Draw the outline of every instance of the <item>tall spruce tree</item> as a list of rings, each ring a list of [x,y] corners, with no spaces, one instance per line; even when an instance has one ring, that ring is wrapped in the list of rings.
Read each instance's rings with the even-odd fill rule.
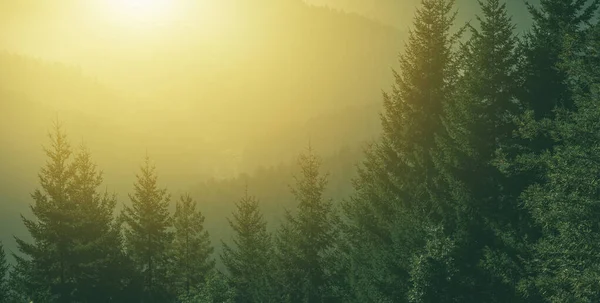
[[[519,73],[522,77],[521,90],[518,97],[527,107],[530,111],[524,118],[522,123],[527,125],[529,131],[525,132],[522,144],[526,150],[535,153],[551,148],[553,141],[543,125],[546,119],[553,119],[556,108],[563,108],[569,110],[574,108],[573,89],[569,84],[567,72],[564,67],[563,60],[565,53],[582,51],[583,40],[590,24],[598,11],[600,0],[541,0],[539,7],[529,3],[528,7],[534,22],[532,31],[527,35],[521,48],[523,57]],[[524,178],[531,180],[537,179],[536,171],[530,171]]]
[[[9,266],[7,261],[6,256],[2,242],[0,242],[0,303],[8,303],[10,300],[10,291],[8,281]]]
[[[535,222],[542,230],[541,236],[534,246],[534,257],[528,259],[531,272],[527,290],[530,297],[540,298],[545,302],[595,302],[600,300],[600,286],[597,282],[600,278],[600,228],[598,224],[600,213],[600,195],[598,191],[598,180],[600,157],[600,128],[598,124],[600,117],[600,74],[599,68],[600,25],[596,24],[586,38],[585,51],[568,54],[566,69],[568,73],[569,84],[574,88],[574,101],[575,108],[571,111],[558,111],[555,119],[547,125],[554,144],[553,149],[527,159],[543,168],[543,181],[538,182],[528,188],[523,196],[526,208],[531,212]]]
[[[208,232],[204,228],[204,224],[205,218],[200,211],[196,209],[196,202],[188,195],[183,195],[177,203],[175,212],[173,218],[173,223],[175,230],[175,234],[172,251],[173,257],[173,263],[171,276],[176,288],[178,296],[190,296],[190,291],[194,288],[201,288],[206,281],[206,279],[214,268],[216,262],[210,257],[214,250],[211,244]]]
[[[77,211],[76,227],[78,232],[72,239],[74,246],[73,262],[75,263],[74,281],[76,288],[73,294],[74,300],[82,302],[107,302],[113,300],[123,299],[123,291],[128,285],[132,273],[128,271],[129,265],[123,251],[120,226],[115,220],[116,196],[97,191],[103,181],[102,173],[97,170],[97,166],[93,163],[88,149],[83,144],[71,165],[73,177],[70,193],[70,198]]]
[[[230,274],[233,286],[236,291],[236,302],[279,302],[273,295],[272,273],[273,251],[271,238],[267,231],[267,224],[260,211],[258,199],[253,196],[249,196],[246,188],[246,194],[236,205],[236,210],[233,214],[233,219],[228,219],[229,224],[235,233],[232,239],[234,246],[223,243],[223,252],[221,257],[225,266]]]
[[[535,255],[527,259],[530,266],[530,278],[521,283],[521,287],[529,299],[543,301],[559,301],[568,297],[569,291],[559,294],[568,285],[575,287],[576,283],[567,280],[559,286],[556,264],[549,259],[551,254],[539,255],[541,244],[561,238],[553,236],[560,234],[560,226],[574,226],[570,219],[563,223],[548,220],[553,213],[549,211],[550,206],[555,209],[561,205],[557,200],[569,194],[567,175],[560,181],[553,175],[559,165],[552,155],[559,154],[562,159],[574,160],[560,153],[565,150],[567,132],[581,131],[579,127],[585,127],[576,121],[583,106],[580,100],[593,99],[593,95],[584,96],[591,91],[590,81],[580,81],[592,74],[587,68],[594,69],[596,65],[573,64],[579,55],[590,55],[590,46],[587,41],[597,25],[595,19],[600,4],[599,0],[542,0],[539,7],[529,6],[534,22],[534,27],[521,48],[523,52],[519,72],[523,76],[519,98],[528,109],[519,119],[517,133],[519,140],[515,145],[517,149],[506,163],[512,179],[513,188],[524,193],[522,199],[527,209],[533,218],[534,227],[539,230],[529,240],[539,243],[533,246]],[[542,202],[541,190],[554,193],[554,198]],[[565,218],[575,218],[566,207],[564,211]],[[586,149],[592,145],[583,146],[576,144],[569,147]],[[540,286],[540,279],[545,276],[550,282],[542,283],[545,287]],[[592,54],[585,59],[590,63],[594,62]],[[546,217],[540,210],[548,211]],[[573,168],[579,165],[572,161]],[[568,168],[566,164],[562,163],[562,168]],[[555,183],[565,181],[561,186]],[[556,273],[553,279],[548,277]],[[557,187],[550,188],[550,183]]]
[[[147,155],[141,168],[141,172],[137,175],[137,181],[134,185],[134,193],[129,195],[132,205],[124,207],[123,219],[126,224],[125,235],[127,253],[133,261],[137,270],[141,273],[143,281],[143,291],[142,302],[170,302],[173,298],[170,282],[167,275],[168,271],[170,248],[173,236],[170,230],[171,224],[170,214],[168,210],[170,198],[166,190],[158,188],[158,179],[155,166],[151,162]]]
[[[308,151],[300,155],[298,159],[298,164],[301,170],[300,176],[295,176],[296,184],[291,190],[298,204],[295,214],[287,212],[276,239],[278,269],[280,270],[278,278],[280,290],[282,291],[280,300],[292,302],[337,302],[339,298],[334,297],[331,290],[332,284],[330,268],[333,260],[331,252],[335,247],[337,235],[336,228],[337,216],[333,208],[332,201],[323,197],[327,182],[326,176],[321,174],[320,170],[321,166],[320,160],[314,153],[310,144]]]
[[[433,153],[439,175],[437,181],[442,198],[438,201],[453,210],[445,214],[444,227],[451,236],[455,246],[452,255],[455,279],[460,282],[452,286],[453,295],[448,299],[461,302],[515,302],[519,297],[516,285],[523,275],[523,264],[519,261],[522,256],[515,253],[523,246],[519,241],[523,235],[516,231],[523,230],[517,192],[510,191],[509,177],[503,172],[497,155],[503,153],[502,147],[512,145],[512,134],[515,128],[513,118],[520,113],[515,95],[517,88],[516,69],[518,57],[516,53],[517,39],[505,4],[498,0],[479,0],[482,14],[476,27],[470,26],[471,38],[462,46],[460,54],[460,67],[462,75],[458,83],[455,102],[446,104],[443,119],[446,130],[437,136],[437,147]],[[434,300],[442,302],[442,297]]]
[[[60,123],[55,121],[50,137],[50,146],[44,149],[48,159],[38,175],[41,187],[33,192],[32,197],[34,202],[30,207],[36,219],[28,219],[22,215],[22,219],[34,242],[30,243],[16,237],[18,248],[22,255],[14,255],[17,264],[11,275],[11,279],[16,290],[23,300],[29,300],[43,302],[72,302],[72,294],[75,289],[72,270],[74,266],[73,240],[78,232],[76,221],[76,208],[69,196],[71,189],[73,177],[73,171],[69,163],[72,151],[65,134]]]
[[[128,277],[126,260],[122,252],[119,227],[114,221],[115,196],[99,193],[97,189],[102,184],[102,176],[93,163],[89,151],[83,147],[72,160],[72,152],[60,123],[56,122],[51,137],[51,147],[45,150],[49,160],[39,175],[42,190],[36,190],[32,196],[35,202],[31,208],[37,220],[22,218],[34,241],[33,245],[17,238],[19,249],[24,255],[15,255],[17,263],[11,274],[11,283],[23,301],[27,299],[46,302],[104,302],[121,298],[123,289],[127,284]]]
[[[419,281],[411,280],[411,271],[422,271],[414,267],[427,266],[416,257],[418,251],[429,249],[431,255],[425,257],[424,261],[432,260],[442,266],[445,250],[451,245],[446,240],[426,246],[427,234],[436,235],[440,230],[439,225],[446,211],[443,206],[434,203],[436,170],[431,153],[435,146],[435,134],[443,130],[441,118],[445,104],[451,100],[456,79],[456,69],[452,48],[461,31],[453,35],[451,31],[456,15],[453,10],[454,0],[422,0],[404,52],[400,57],[401,73],[395,73],[396,82],[390,94],[384,94],[384,111],[382,118],[383,133],[380,141],[369,148],[355,184],[356,193],[345,208],[350,223],[348,231],[353,246],[352,277],[357,301],[404,302],[408,300],[408,291]],[[434,271],[445,280],[449,274],[442,269]]]

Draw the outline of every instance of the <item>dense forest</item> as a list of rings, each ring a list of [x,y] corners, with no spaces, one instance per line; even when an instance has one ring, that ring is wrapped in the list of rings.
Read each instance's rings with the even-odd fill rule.
[[[110,90],[64,66],[50,68],[37,61],[11,54],[0,54],[0,140],[1,171],[18,171],[17,157],[30,154],[33,144],[43,144],[37,186],[30,189],[29,211],[9,218],[0,213],[1,230],[23,229],[14,233],[15,248],[0,244],[0,302],[510,302],[600,302],[600,276],[600,102],[600,25],[598,18],[600,0],[544,0],[526,6],[533,22],[530,30],[521,36],[504,0],[479,0],[476,16],[466,25],[458,20],[455,0],[421,0],[390,79],[391,88],[384,88],[380,116],[371,103],[335,102],[326,105],[352,104],[308,121],[299,132],[287,128],[271,138],[284,144],[304,146],[293,162],[276,165],[292,148],[270,154],[260,149],[271,141],[253,138],[257,148],[247,147],[246,162],[263,162],[220,178],[202,178],[212,171],[180,175],[170,180],[188,180],[190,191],[174,191],[165,186],[164,175],[176,175],[188,166],[211,163],[175,161],[175,167],[158,166],[156,158],[178,157],[177,151],[209,157],[211,150],[185,149],[185,144],[171,142],[201,139],[192,135],[203,130],[187,129],[185,133],[147,133],[145,157],[122,168],[123,158],[145,153],[131,151],[140,129],[122,129],[122,121],[107,118],[120,112],[94,108],[105,102],[119,102]],[[92,108],[87,116],[77,116],[78,101],[66,112],[68,123],[59,115],[50,126],[43,122],[49,111],[34,100],[46,97],[59,101],[63,83],[71,83],[74,96]],[[78,128],[91,132],[87,135],[104,144],[119,135],[116,145],[105,145],[116,162],[105,171],[93,156],[107,151],[90,147]],[[10,136],[24,114],[37,118],[30,134],[49,129],[47,138]],[[112,168],[136,174],[134,182],[107,189],[105,178]],[[22,175],[0,175],[1,198],[9,200]],[[372,30],[381,34],[380,55],[398,50],[381,50],[390,31],[374,24]],[[349,91],[338,94],[322,89],[332,94],[321,98],[370,98],[370,92],[358,97]],[[17,86],[24,81],[35,81],[37,90],[25,95]],[[324,77],[347,77],[341,68]],[[361,70],[346,85],[359,84]],[[377,54],[359,51],[356,58],[367,58]],[[288,92],[280,87],[274,94],[283,98]],[[302,91],[303,86],[293,86],[291,93]],[[89,121],[111,121],[100,126]],[[251,98],[269,93],[267,88]],[[370,71],[388,68],[374,65]],[[310,98],[320,90],[301,96]],[[337,147],[327,143],[335,137]],[[297,108],[283,114],[292,116]],[[176,123],[179,118],[160,123]],[[114,192],[125,190],[125,197]],[[363,65],[379,63],[366,60]]]

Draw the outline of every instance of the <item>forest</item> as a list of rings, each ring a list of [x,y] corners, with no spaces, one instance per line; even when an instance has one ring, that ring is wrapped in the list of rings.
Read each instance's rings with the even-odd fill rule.
[[[284,40],[283,45],[259,44],[276,57],[264,70],[267,79],[249,73],[225,83],[228,73],[219,74],[201,98],[235,87],[225,96],[230,108],[195,104],[194,83],[170,83],[151,95],[153,99],[182,97],[184,103],[131,103],[127,110],[115,92],[70,67],[11,53],[0,53],[0,208],[0,303],[35,302],[285,302],[296,303],[349,302],[600,302],[600,0],[543,0],[526,4],[531,24],[526,31],[514,20],[505,0],[478,0],[471,19],[460,15],[456,0],[419,0],[410,28],[398,43],[398,30],[360,18],[290,2],[300,21],[310,16],[337,29],[314,34],[312,43],[293,54],[298,61],[282,67],[285,52],[302,44],[274,30],[268,33]],[[207,67],[190,78],[211,82],[210,74],[226,67]],[[252,142],[244,145],[242,158],[228,154],[238,146],[219,139]],[[279,79],[286,67],[304,68],[296,79]],[[351,48],[337,62],[323,59],[327,53]],[[269,100],[251,103],[265,95],[291,100],[285,105]],[[320,62],[331,72],[310,80]],[[260,62],[237,60],[245,68],[260,70]],[[331,38],[340,48],[331,50],[317,46]],[[386,71],[386,60],[398,52],[395,65]],[[199,134],[220,124],[210,139]],[[360,68],[344,66],[349,59],[360,60]],[[136,127],[123,127],[138,112]],[[376,101],[370,88],[382,85]],[[379,75],[387,71],[387,79],[361,77]],[[31,188],[25,178],[38,177]],[[61,103],[63,111],[56,112],[53,104]],[[363,43],[378,41],[372,50]],[[327,83],[337,83],[335,89],[327,90]],[[296,34],[312,29],[299,26]],[[351,89],[364,83],[359,93]],[[359,38],[347,38],[354,30]],[[270,80],[282,87],[270,88]],[[21,190],[29,194],[22,202]],[[72,97],[61,99],[67,90]]]

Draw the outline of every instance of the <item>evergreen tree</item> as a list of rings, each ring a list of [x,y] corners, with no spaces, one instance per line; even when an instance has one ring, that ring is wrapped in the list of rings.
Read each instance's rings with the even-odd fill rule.
[[[298,162],[302,175],[295,177],[296,183],[292,190],[298,205],[295,214],[287,212],[276,240],[279,275],[278,279],[282,293],[280,299],[284,301],[297,302],[334,302],[338,299],[332,296],[330,273],[332,252],[335,246],[337,236],[335,226],[337,217],[333,209],[332,201],[322,197],[328,181],[325,176],[320,173],[320,160],[309,145],[308,151],[299,156]]]
[[[35,301],[52,302],[104,302],[120,298],[129,274],[125,270],[127,266],[120,239],[120,228],[114,221],[115,197],[96,191],[102,182],[102,176],[93,163],[89,151],[83,147],[73,160],[72,153],[61,125],[57,122],[51,135],[51,148],[45,149],[49,160],[39,175],[42,190],[36,190],[32,196],[35,202],[31,208],[37,220],[22,218],[34,241],[33,245],[17,238],[19,249],[25,256],[15,255],[17,263],[11,274],[12,285],[23,300],[30,299]]]
[[[221,257],[225,266],[230,274],[233,286],[236,291],[236,302],[279,302],[273,298],[272,289],[271,265],[273,254],[273,250],[270,236],[267,232],[267,224],[259,210],[259,202],[254,196],[248,196],[246,188],[246,194],[236,205],[237,210],[233,214],[233,220],[229,219],[229,223],[235,234],[233,238],[234,248],[223,242],[223,253]]]
[[[69,198],[73,177],[73,171],[69,164],[71,157],[72,151],[61,125],[56,122],[52,133],[49,134],[50,140],[50,147],[44,149],[48,159],[38,176],[42,188],[35,190],[32,196],[34,203],[31,207],[35,219],[29,219],[21,217],[34,242],[28,243],[21,239],[16,238],[19,251],[24,255],[14,255],[17,264],[11,275],[12,284],[23,300],[30,300],[44,302],[72,302],[72,294],[75,288],[73,271],[74,263],[73,240],[78,232],[76,224],[76,209]]]
[[[115,222],[114,212],[117,200],[115,195],[110,195],[106,192],[101,193],[97,190],[103,180],[102,173],[98,171],[96,166],[92,161],[90,153],[83,145],[72,163],[73,179],[70,191],[70,199],[78,211],[77,215],[76,228],[79,232],[72,239],[74,247],[73,261],[76,265],[74,276],[74,282],[76,286],[73,296],[75,301],[88,302],[103,302],[122,299],[124,289],[129,283],[131,273],[126,270],[130,267],[123,253],[120,225]]]
[[[452,258],[455,280],[460,282],[452,287],[451,300],[463,302],[516,302],[518,297],[516,286],[523,274],[523,265],[518,259],[524,255],[515,254],[522,245],[515,247],[523,235],[518,233],[524,222],[519,220],[521,212],[517,198],[519,193],[511,191],[510,179],[499,166],[498,155],[503,153],[502,148],[512,144],[512,134],[515,128],[513,120],[520,111],[515,97],[517,86],[516,74],[517,58],[516,50],[517,40],[514,34],[514,27],[507,12],[506,5],[499,0],[485,0],[479,2],[483,16],[477,18],[479,27],[470,26],[471,37],[460,50],[460,67],[462,74],[457,84],[456,100],[446,104],[443,119],[446,131],[436,135],[437,147],[433,153],[439,176],[437,180],[438,192],[441,192],[439,203],[451,209],[444,217],[444,228],[451,236],[453,244]]]
[[[567,80],[568,76],[563,64],[564,53],[581,51],[582,44],[590,23],[596,14],[600,4],[600,0],[541,0],[539,7],[529,4],[528,7],[534,22],[532,31],[528,34],[521,48],[523,57],[520,67],[520,73],[522,80],[519,98],[531,112],[526,117],[525,123],[536,129],[536,133],[528,134],[522,144],[532,152],[540,152],[552,146],[552,140],[544,128],[535,126],[537,124],[554,117],[554,111],[557,107],[569,110],[574,108],[573,91]],[[536,175],[530,175],[525,178],[534,179]],[[565,47],[570,44],[569,50]]]
[[[600,117],[600,74],[599,69],[600,25],[596,24],[586,38],[585,52],[570,53],[565,69],[568,73],[568,82],[573,88],[575,107],[572,111],[557,111],[555,119],[546,126],[554,143],[554,149],[527,158],[544,169],[543,179],[528,188],[523,196],[526,208],[531,212],[535,222],[543,232],[533,247],[535,254],[528,260],[531,270],[528,288],[530,297],[541,297],[544,302],[595,302],[600,300],[600,287],[597,282],[600,278],[600,229],[598,223],[600,212],[600,195],[598,191],[598,181],[600,154],[600,128],[598,124]]]
[[[173,237],[169,229],[171,225],[168,209],[170,198],[166,190],[158,188],[156,169],[150,162],[150,158],[146,157],[140,173],[136,175],[138,180],[134,185],[134,193],[129,195],[132,205],[124,207],[123,219],[126,224],[125,237],[127,252],[134,263],[137,270],[141,273],[143,281],[143,302],[166,302],[171,301],[170,284],[167,278],[167,272],[169,264],[169,250]]]
[[[3,245],[0,241],[0,303],[8,303],[10,300],[9,294],[10,296],[8,281],[9,266],[6,259],[6,256]]]
[[[232,303],[236,302],[235,297],[236,297],[235,290],[230,287],[226,275],[216,270],[208,274],[206,283],[199,288],[195,287],[192,290],[189,294],[180,296],[179,301],[183,303],[195,303],[199,302],[214,303]]]
[[[565,139],[577,131],[584,137],[591,127],[577,121],[582,115],[582,109],[593,106],[581,100],[594,100],[591,81],[582,81],[594,74],[589,68],[595,69],[598,63],[590,49],[589,39],[598,25],[594,22],[600,4],[599,0],[542,0],[539,7],[529,6],[534,22],[533,30],[527,37],[522,47],[523,57],[519,72],[523,76],[519,98],[528,109],[518,121],[516,153],[508,157],[507,169],[511,174],[513,188],[518,188],[524,193],[521,198],[532,217],[537,231],[530,239],[535,255],[527,259],[531,277],[523,281],[521,287],[530,300],[550,301],[573,300],[573,292],[565,289],[580,284],[564,280],[558,283],[561,276],[556,266],[565,266],[565,272],[569,272],[569,259],[574,255],[557,257],[560,253],[565,253],[564,246],[556,242],[558,254],[550,253],[549,246],[542,250],[543,245],[559,239],[567,241],[567,230],[577,224],[572,221],[576,216],[569,207],[562,209],[565,222],[550,221],[555,214],[552,210],[564,207],[563,202],[569,201],[566,196],[574,197],[569,186],[576,186],[568,179],[569,173],[559,180],[553,175],[558,167],[565,169],[574,169],[580,165],[573,158],[572,149],[589,149],[593,144],[584,145]],[[573,254],[581,253],[578,258],[588,259],[584,251],[573,251]],[[542,190],[555,195],[550,200],[542,195]],[[557,162],[557,158],[567,161],[573,161],[568,164]],[[570,238],[572,245],[582,239]],[[574,63],[581,59],[589,64]],[[573,201],[573,206],[578,205],[580,201]],[[584,218],[581,227],[586,224]],[[592,214],[594,209],[588,209]]]
[[[381,141],[367,149],[366,158],[359,170],[359,176],[355,183],[356,192],[345,208],[350,223],[348,231],[352,246],[352,277],[357,301],[403,302],[408,300],[408,292],[417,281],[410,281],[411,271],[422,272],[414,266],[426,266],[416,256],[417,252],[428,248],[435,256],[424,256],[425,261],[442,262],[450,243],[432,241],[437,245],[426,245],[428,234],[437,236],[439,225],[447,211],[443,205],[434,203],[436,170],[431,153],[436,146],[435,135],[443,130],[441,118],[444,106],[452,99],[457,74],[452,47],[462,31],[452,35],[451,30],[456,14],[453,10],[454,0],[422,0],[404,52],[400,57],[401,72],[395,74],[396,81],[391,94],[384,94],[384,112],[381,117],[383,129]],[[441,269],[437,271],[441,279],[448,279],[450,274]]]
[[[175,284],[176,290],[179,295],[189,295],[192,288],[202,285],[214,267],[215,263],[210,257],[214,250],[211,245],[208,232],[204,228],[204,224],[205,218],[200,211],[196,210],[196,204],[189,195],[181,196],[179,203],[177,202],[173,220],[175,231],[175,236],[173,244],[173,257],[172,280]]]

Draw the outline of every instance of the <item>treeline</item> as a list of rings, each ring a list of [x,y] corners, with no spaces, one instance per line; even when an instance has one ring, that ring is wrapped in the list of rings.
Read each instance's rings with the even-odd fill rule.
[[[367,148],[351,198],[338,204],[324,196],[328,175],[321,171],[319,159],[310,148],[298,158],[300,170],[291,189],[298,206],[286,214],[280,227],[270,235],[256,199],[249,193],[239,199],[236,210],[229,218],[235,236],[220,256],[228,272],[215,271],[213,250],[203,225],[205,219],[189,196],[180,197],[174,214],[169,214],[170,195],[158,185],[156,172],[148,159],[143,165],[128,206],[118,218],[113,216],[116,198],[100,191],[101,176],[83,148],[73,158],[63,132],[57,127],[47,150],[48,162],[39,175],[41,189],[32,193],[35,220],[22,218],[34,242],[18,241],[20,253],[12,269],[0,262],[0,292],[0,301],[69,302],[599,302],[600,298],[600,196],[598,177],[600,173],[600,71],[600,27],[597,16],[600,0],[542,0],[539,7],[529,6],[535,24],[526,36],[516,37],[511,19],[501,0],[481,0],[481,13],[474,23],[454,32],[454,0],[423,0],[417,14],[391,92],[383,95],[382,138]]]
[[[49,136],[51,142],[45,150],[47,161],[39,174],[40,189],[33,192],[31,209],[35,219],[21,217],[32,238],[32,243],[16,238],[20,254],[14,254],[17,263],[11,268],[7,263],[4,251],[0,245],[0,302],[229,302],[246,301],[257,302],[293,300],[294,284],[282,284],[278,279],[292,283],[302,283],[305,261],[318,270],[320,258],[318,253],[334,246],[330,243],[336,224],[332,201],[324,199],[323,194],[327,182],[320,172],[320,161],[311,148],[299,157],[299,174],[292,192],[299,204],[298,211],[287,213],[284,224],[275,239],[269,234],[257,199],[246,192],[236,205],[236,210],[229,218],[230,227],[234,232],[233,245],[223,244],[224,249],[220,257],[230,275],[226,276],[215,268],[214,250],[204,225],[205,218],[190,195],[184,194],[176,201],[174,214],[169,212],[171,195],[159,185],[156,169],[148,156],[141,167],[127,204],[119,215],[115,217],[117,198],[100,189],[103,182],[102,175],[92,160],[90,152],[84,145],[77,149],[72,148],[61,124],[57,122]],[[319,283],[324,283],[322,273],[314,272],[315,278],[321,275]],[[317,295],[316,289],[304,289]],[[311,284],[302,287],[319,286]]]

